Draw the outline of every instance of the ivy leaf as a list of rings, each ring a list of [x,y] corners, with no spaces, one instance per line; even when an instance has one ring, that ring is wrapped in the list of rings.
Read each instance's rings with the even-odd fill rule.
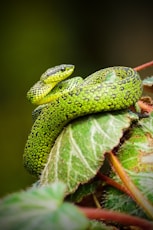
[[[58,229],[65,230],[69,229],[74,230],[85,230],[89,226],[89,222],[87,218],[79,211],[79,209],[72,204],[65,202],[63,202],[65,193],[66,186],[60,182],[58,183],[54,183],[50,185],[39,188],[34,187],[26,191],[17,192],[7,196],[0,200],[0,225],[1,229],[10,230],[43,230],[47,230],[51,229],[54,230]]]
[[[51,151],[45,168],[42,173],[40,180],[40,185],[45,185],[52,182],[57,181],[63,181],[67,186],[67,194],[74,192],[80,184],[83,184],[87,182],[96,175],[97,172],[103,164],[104,158],[104,154],[109,151],[110,151],[120,143],[120,140],[123,135],[124,131],[128,129],[134,119],[137,119],[137,116],[130,113],[126,111],[117,112],[97,114],[89,116],[83,117],[74,121],[66,127],[58,137],[54,146]]]

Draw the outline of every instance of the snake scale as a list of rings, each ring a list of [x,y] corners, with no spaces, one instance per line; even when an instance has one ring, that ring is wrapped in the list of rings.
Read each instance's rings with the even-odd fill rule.
[[[129,67],[119,66],[102,69],[95,72],[84,79],[77,77],[71,78],[69,77],[74,70],[74,65],[63,64],[49,69],[44,73],[42,75],[40,79],[35,85],[31,87],[27,94],[27,98],[33,103],[38,105],[41,104],[38,108],[39,113],[37,115],[26,143],[23,156],[24,165],[29,172],[30,173],[36,176],[40,175],[47,161],[51,149],[57,137],[65,126],[73,119],[89,114],[101,112],[125,109],[134,104],[138,101],[142,94],[142,81],[137,71]]]

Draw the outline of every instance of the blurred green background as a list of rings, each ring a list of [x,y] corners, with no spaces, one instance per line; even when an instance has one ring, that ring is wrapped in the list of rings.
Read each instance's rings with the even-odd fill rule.
[[[1,4],[1,9],[0,22],[1,26],[0,45],[1,50],[0,55],[1,78],[0,91],[0,149],[0,195],[1,197],[12,192],[27,188],[35,179],[27,173],[23,166],[22,157],[24,146],[32,124],[31,113],[34,107],[26,100],[26,93],[31,86],[38,80],[40,76],[47,68],[64,63],[75,64],[76,67],[73,76],[80,75],[84,77],[93,72],[102,68],[118,65],[122,65],[134,67],[149,61],[153,60],[153,30],[152,1],[110,1],[106,2],[100,1],[47,1],[6,1]],[[142,77],[153,74],[153,67],[141,72]]]

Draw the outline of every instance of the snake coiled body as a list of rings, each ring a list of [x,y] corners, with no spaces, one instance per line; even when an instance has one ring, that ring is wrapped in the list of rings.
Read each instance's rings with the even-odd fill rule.
[[[60,91],[59,96],[56,92],[56,97],[43,108],[40,114],[35,121],[33,125],[30,133],[27,140],[23,157],[24,161],[24,165],[30,173],[39,176],[44,167],[46,163],[51,149],[57,137],[60,133],[66,124],[67,124],[72,120],[79,117],[89,114],[96,113],[104,111],[110,111],[124,109],[128,108],[130,106],[135,104],[141,96],[142,92],[142,82],[138,73],[131,68],[127,67],[117,66],[119,67],[111,67],[97,71],[78,83],[75,87],[69,87],[62,92]]]

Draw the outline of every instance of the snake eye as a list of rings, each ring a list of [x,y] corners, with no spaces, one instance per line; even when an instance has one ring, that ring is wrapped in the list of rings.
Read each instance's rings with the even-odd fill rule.
[[[62,73],[64,70],[65,72],[65,67],[64,66],[62,67],[61,68]]]

